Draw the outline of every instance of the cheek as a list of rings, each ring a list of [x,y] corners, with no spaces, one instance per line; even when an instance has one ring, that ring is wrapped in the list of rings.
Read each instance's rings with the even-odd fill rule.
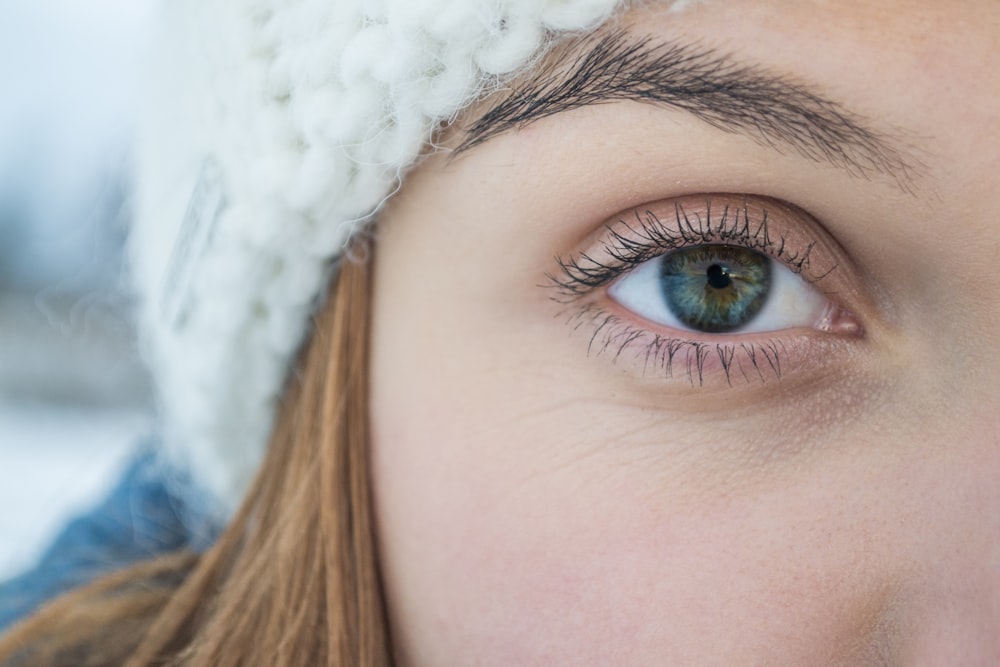
[[[393,636],[404,665],[737,664],[751,656],[760,664],[866,664],[881,659],[954,659],[955,636],[968,645],[990,636],[995,613],[1000,526],[992,509],[1000,503],[995,473],[1000,467],[993,428],[974,426],[956,432],[954,415],[901,420],[893,410],[881,423],[865,423],[851,442],[832,443],[822,453],[748,479],[708,483],[690,466],[678,466],[662,453],[686,437],[684,423],[630,431],[630,412],[587,396],[561,373],[540,374],[500,352],[485,355],[483,338],[424,339],[424,354],[405,354],[395,332],[420,335],[420,326],[385,328],[376,336],[373,461],[382,570],[390,608]]]
[[[839,498],[807,485],[711,498],[692,496],[682,484],[614,455],[615,440],[568,443],[553,423],[574,416],[572,409],[552,413],[549,420],[529,417],[484,430],[491,417],[464,409],[440,421],[405,420],[405,428],[378,429],[375,466],[383,563],[397,643],[412,665],[692,664],[711,655],[730,658],[748,654],[788,664],[834,654],[876,632],[893,591],[880,564],[889,549],[863,511],[870,498]]]
[[[376,335],[376,358],[373,400],[374,470],[382,569],[390,606],[394,640],[407,665],[692,664],[712,655],[726,661],[753,654],[766,661],[795,665],[885,642],[886,617],[898,588],[886,563],[898,560],[886,517],[899,511],[891,497],[874,493],[895,484],[889,477],[859,476],[851,464],[823,462],[826,470],[726,488],[704,483],[663,455],[683,433],[682,427],[630,432],[630,412],[589,399],[560,373],[541,375],[503,355],[504,364],[464,337],[450,337],[447,348],[425,338],[423,354],[403,354],[392,332],[420,333],[420,327],[392,327]]]

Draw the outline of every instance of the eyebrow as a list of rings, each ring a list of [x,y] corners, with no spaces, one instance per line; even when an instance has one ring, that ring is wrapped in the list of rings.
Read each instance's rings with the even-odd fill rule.
[[[469,126],[455,154],[466,151],[510,130],[522,128],[541,119],[581,107],[620,101],[637,101],[682,110],[724,132],[744,134],[760,144],[778,150],[786,146],[810,161],[828,163],[869,181],[876,173],[891,177],[902,190],[909,192],[917,162],[891,141],[887,135],[867,126],[860,116],[798,82],[737,61],[733,57],[711,50],[678,43],[665,43],[649,37],[636,39],[621,29],[603,37],[574,61],[567,71],[557,71],[558,63],[545,65],[515,85],[514,90]]]

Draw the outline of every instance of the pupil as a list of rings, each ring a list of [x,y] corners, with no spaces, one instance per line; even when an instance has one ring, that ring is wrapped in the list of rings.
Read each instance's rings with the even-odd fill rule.
[[[718,264],[713,264],[707,268],[708,285],[716,289],[723,289],[730,286],[732,282],[728,270],[724,267]]]

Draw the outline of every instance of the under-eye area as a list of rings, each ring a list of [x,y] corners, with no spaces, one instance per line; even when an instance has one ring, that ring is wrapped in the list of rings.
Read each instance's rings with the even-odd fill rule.
[[[654,372],[666,378],[681,377],[700,387],[719,376],[730,386],[736,381],[758,383],[781,379],[786,372],[813,356],[829,357],[831,347],[841,348],[864,338],[865,327],[849,301],[857,291],[845,253],[809,214],[783,202],[745,195],[702,195],[666,200],[637,207],[609,220],[583,250],[557,259],[558,270],[549,274],[546,285],[573,330],[588,335],[588,354],[609,357],[616,363],[625,358],[639,363],[643,376]]]

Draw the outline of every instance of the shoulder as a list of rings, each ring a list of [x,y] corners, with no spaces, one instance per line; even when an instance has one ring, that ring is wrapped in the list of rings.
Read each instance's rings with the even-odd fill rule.
[[[200,518],[198,510],[182,500],[151,447],[144,447],[137,454],[113,490],[98,506],[70,521],[62,530],[34,567],[19,576],[0,585],[0,632],[45,602],[71,589],[87,583],[102,575],[152,558],[183,549],[203,550],[214,540],[219,528]]]

